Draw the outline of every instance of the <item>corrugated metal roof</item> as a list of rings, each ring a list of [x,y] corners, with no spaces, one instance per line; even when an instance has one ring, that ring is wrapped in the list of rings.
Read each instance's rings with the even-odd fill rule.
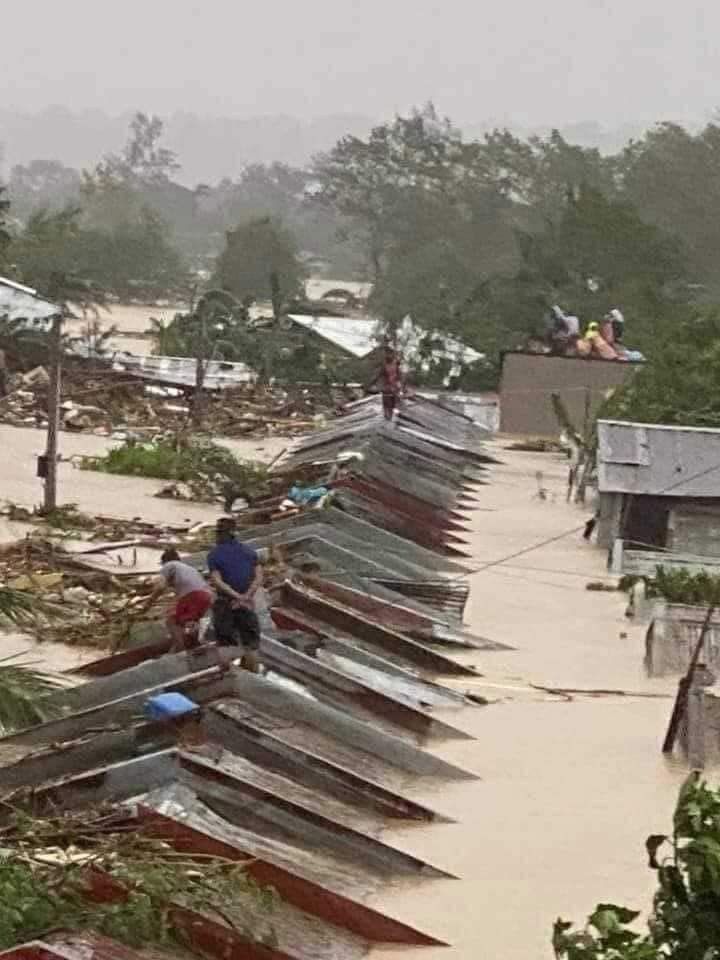
[[[32,326],[46,326],[48,320],[59,312],[58,306],[44,299],[38,295],[36,290],[7,279],[0,277],[0,317],[7,317],[12,320],[25,320]]]
[[[291,314],[289,319],[322,337],[356,357],[363,358],[372,352],[378,345],[382,337],[383,329],[382,321],[372,318],[318,316]],[[398,330],[398,345],[404,360],[421,360],[421,348],[429,337],[435,344],[426,359],[433,361],[448,360],[453,363],[469,365],[479,360],[484,356],[456,339],[439,331],[430,331],[416,326],[407,316]]]
[[[467,738],[435,709],[462,708],[469,700],[458,689],[443,686],[442,677],[476,676],[475,669],[451,658],[438,642],[457,643],[469,585],[459,564],[452,579],[443,574],[459,529],[455,507],[466,507],[467,473],[476,478],[489,457],[481,452],[484,432],[458,413],[421,398],[403,404],[404,413],[392,427],[383,420],[378,399],[359,405],[339,422],[292,445],[271,474],[280,493],[297,468],[319,459],[317,479],[325,478],[342,451],[362,451],[362,457],[338,477],[337,506],[245,530],[244,539],[280,547],[269,598],[271,619],[263,618],[262,677],[234,667],[234,651],[209,645],[190,654],[166,655],[167,647],[153,641],[90,666],[97,678],[51,697],[59,717],[0,740],[0,760],[6,794],[40,813],[101,803],[140,803],[138,810],[156,810],[194,838],[186,849],[252,857],[252,876],[279,889],[283,900],[276,912],[279,951],[295,960],[334,956],[352,960],[372,942],[431,944],[433,940],[363,907],[360,901],[387,882],[447,876],[442,870],[376,839],[382,825],[445,819],[402,793],[412,777],[467,781],[476,777],[422,748],[429,738]],[[202,707],[189,727],[138,721],[148,697],[176,689]],[[215,956],[224,943],[205,925],[195,941]],[[309,933],[322,920],[317,938]],[[195,916],[180,908],[189,924]]]
[[[716,429],[634,423],[613,421],[599,421],[598,426],[598,488],[601,493],[623,493],[641,495],[662,495],[674,497],[720,498],[720,430]]]
[[[315,333],[356,357],[361,358],[370,353],[377,345],[378,321],[372,319],[319,316],[292,314],[288,318],[295,323]]]
[[[113,367],[118,370],[123,370],[142,378],[175,386],[194,387],[196,382],[196,362],[195,358],[179,357],[134,355],[129,353],[115,353],[112,358]],[[206,389],[221,389],[234,387],[244,383],[252,382],[256,376],[253,370],[244,364],[222,361],[210,361],[207,365],[204,383]]]

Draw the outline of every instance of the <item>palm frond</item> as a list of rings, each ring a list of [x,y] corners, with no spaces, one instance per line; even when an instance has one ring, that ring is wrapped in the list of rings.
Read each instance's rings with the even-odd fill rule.
[[[38,599],[29,592],[15,589],[5,586],[0,586],[0,625],[18,626],[28,626],[36,621]]]
[[[12,662],[18,657],[10,657],[0,661],[0,734],[30,726],[50,718],[53,712],[45,699],[62,684],[60,680],[34,669],[31,665],[21,662]]]
[[[62,616],[64,611],[59,605],[55,605],[43,600],[31,592],[0,585],[0,628],[4,626],[19,627],[36,626],[39,617],[46,615]]]

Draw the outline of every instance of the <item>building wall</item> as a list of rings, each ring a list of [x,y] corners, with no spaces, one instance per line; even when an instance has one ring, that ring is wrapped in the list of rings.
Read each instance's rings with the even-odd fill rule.
[[[655,677],[684,674],[688,668],[708,612],[707,607],[676,604],[669,604],[663,600],[655,600],[651,623],[646,636],[646,666],[650,676]],[[720,669],[720,611],[714,614],[705,636],[700,662],[717,674]]]
[[[692,687],[688,700],[688,706],[680,732],[680,742],[689,764],[693,769],[701,769],[707,766],[716,766],[720,760],[720,692],[716,686],[708,690],[699,685]]]
[[[597,544],[603,548],[610,549],[615,539],[622,535],[620,530],[623,502],[623,494],[602,493],[599,497],[599,513],[597,531]]]
[[[701,505],[681,502],[670,511],[667,546],[672,550],[701,556],[720,557],[720,502]]]
[[[554,412],[551,397],[554,392],[559,394],[571,419],[578,429],[582,429],[585,417],[586,399],[589,391],[591,416],[596,414],[608,390],[623,385],[639,365],[616,361],[589,360],[575,357],[553,357],[535,354],[506,353],[503,358],[500,391],[500,431],[505,434],[556,438],[561,431]]]

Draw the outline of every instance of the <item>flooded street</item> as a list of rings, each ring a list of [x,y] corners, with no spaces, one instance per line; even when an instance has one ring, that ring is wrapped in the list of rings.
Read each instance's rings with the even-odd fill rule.
[[[82,470],[76,465],[81,457],[102,455],[121,441],[86,434],[74,434],[63,431],[60,435],[59,448],[64,461],[59,466],[59,502],[77,504],[80,510],[87,513],[129,519],[136,517],[156,522],[178,523],[214,519],[221,511],[221,505],[156,498],[156,494],[168,481],[113,475],[95,471]],[[0,425],[0,447],[5,455],[2,474],[2,499],[31,509],[42,501],[42,481],[36,477],[36,458],[44,449],[47,437],[44,430]],[[287,442],[281,438],[270,438],[262,440],[230,440],[221,441],[239,457],[267,462],[283,449]],[[3,533],[11,527],[0,525],[0,542],[11,539]]]
[[[465,620],[474,631],[516,649],[469,656],[486,677],[472,688],[498,703],[461,715],[460,724],[478,740],[444,745],[436,753],[479,774],[482,781],[443,789],[419,798],[458,820],[457,824],[386,834],[382,838],[457,875],[461,879],[381,895],[372,904],[449,942],[453,950],[424,950],[416,954],[428,960],[451,955],[461,959],[535,960],[552,956],[550,931],[557,916],[581,922],[599,900],[646,908],[654,885],[643,848],[647,834],[665,831],[685,769],[662,760],[660,748],[677,680],[649,680],[643,672],[644,628],[628,626],[622,594],[586,591],[587,582],[605,579],[605,552],[582,541],[581,529],[590,512],[565,504],[566,462],[559,456],[522,453],[495,448],[503,464],[490,470],[491,482],[479,492],[469,541],[476,569]],[[528,686],[625,690],[654,696],[574,696],[571,703]],[[504,563],[478,569],[546,541],[550,542]],[[539,483],[547,490],[547,499],[537,497]]]
[[[467,539],[475,571],[465,620],[473,631],[513,649],[463,655],[484,677],[452,681],[457,690],[470,688],[493,703],[444,717],[440,709],[434,714],[471,732],[477,740],[448,742],[434,749],[439,757],[479,774],[481,780],[413,793],[413,798],[453,818],[457,823],[384,832],[383,841],[424,859],[460,878],[381,890],[369,905],[451,943],[453,949],[424,949],[412,955],[425,960],[451,956],[459,959],[540,960],[551,956],[550,933],[556,916],[581,921],[599,900],[645,908],[654,879],[646,867],[645,837],[666,829],[684,768],[664,762],[659,747],[670,712],[675,679],[649,680],[643,672],[644,628],[627,624],[624,595],[586,590],[587,582],[607,579],[604,552],[582,541],[581,531],[590,511],[565,504],[566,462],[560,456],[519,453],[495,444],[492,449],[503,462],[489,471],[489,484],[479,489]],[[214,518],[219,507],[157,499],[154,495],[162,482],[81,471],[63,463],[60,476],[62,501],[77,502],[83,511],[164,521]],[[40,501],[41,484],[34,476],[34,459],[45,443],[42,431],[0,427],[0,441],[8,452],[2,495],[28,507]],[[102,453],[113,441],[91,436],[61,435],[62,455]],[[75,665],[92,651],[35,648],[32,654],[53,670]],[[269,459],[285,444],[274,439],[232,444],[240,455]],[[538,687],[625,691],[633,695],[573,695],[570,701]],[[1,651],[6,654],[29,647],[24,637],[4,636]],[[1,531],[5,540],[24,531],[6,524]],[[376,951],[373,960],[389,960],[391,951]]]

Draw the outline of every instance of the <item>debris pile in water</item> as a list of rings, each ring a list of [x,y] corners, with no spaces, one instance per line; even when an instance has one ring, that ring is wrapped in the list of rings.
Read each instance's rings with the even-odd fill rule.
[[[73,366],[63,372],[63,393],[61,407],[61,423],[65,430],[107,436],[130,432],[154,434],[160,431],[180,429],[190,419],[193,389],[149,384],[124,372],[102,369],[96,372]],[[298,435],[322,422],[353,395],[351,391],[317,386],[267,386],[246,384],[203,395],[203,428],[212,433],[232,437],[260,438],[272,435]],[[10,380],[8,397],[0,399],[0,422],[18,426],[47,426],[48,371],[41,365],[25,374],[17,374]]]

